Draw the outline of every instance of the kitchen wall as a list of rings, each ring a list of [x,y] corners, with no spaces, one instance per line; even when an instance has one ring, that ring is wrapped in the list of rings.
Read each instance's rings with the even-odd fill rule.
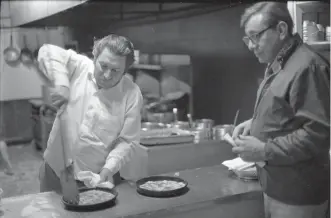
[[[197,118],[211,118],[215,120],[217,124],[234,122],[233,121],[237,108],[241,110],[238,122],[242,121],[251,117],[255,100],[258,83],[258,78],[262,78],[265,66],[258,63],[253,54],[249,52],[242,41],[242,37],[244,33],[239,27],[240,17],[245,8],[245,4],[209,14],[203,15],[161,23],[122,28],[110,31],[122,35],[126,36],[132,40],[136,48],[143,53],[182,54],[190,54],[194,79],[193,89],[194,101],[194,116]]]
[[[0,33],[1,34],[0,41],[0,114],[0,136],[9,142],[18,141],[28,141],[32,139],[32,132],[33,124],[31,118],[31,106],[29,102],[29,99],[42,98],[42,86],[43,84],[37,73],[33,69],[20,64],[14,67],[7,65],[4,60],[3,52],[10,44],[10,36],[13,35],[13,46],[19,50],[25,46],[23,42],[23,36],[26,36],[27,46],[32,52],[44,43],[51,43],[63,47],[66,41],[70,41],[70,31],[65,28],[48,29],[48,30],[38,28],[1,28]],[[9,27],[12,25],[8,1],[2,1],[1,4],[1,20],[0,18],[1,27]]]

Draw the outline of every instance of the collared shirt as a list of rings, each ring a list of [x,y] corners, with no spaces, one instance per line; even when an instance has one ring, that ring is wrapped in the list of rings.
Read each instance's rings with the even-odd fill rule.
[[[94,65],[92,60],[71,50],[65,50],[59,47],[45,43],[40,49],[38,57],[38,61],[41,69],[45,76],[56,85],[66,86],[70,88],[70,98],[66,108],[62,115],[65,123],[64,128],[66,134],[62,134],[60,127],[60,118],[58,115],[54,122],[44,154],[44,158],[52,168],[58,176],[64,165],[62,145],[62,136],[66,139],[67,146],[71,148],[66,150],[70,158],[74,159],[74,164],[76,173],[82,170],[87,170],[98,174],[102,168],[106,168],[115,173],[127,162],[129,161],[135,146],[139,143],[139,137],[141,122],[141,117],[140,112],[142,105],[142,96],[139,87],[131,80],[127,76],[123,76],[120,82],[115,86],[109,89],[98,89],[93,76],[94,69]]]
[[[262,168],[258,168],[259,179],[263,190],[267,195],[284,203],[301,205],[320,204],[328,199],[330,178],[329,173],[330,125],[330,105],[329,64],[324,60],[308,46],[304,44],[296,34],[283,48],[273,63],[268,66],[264,79],[259,88],[251,128],[251,135],[266,143],[267,165]]]

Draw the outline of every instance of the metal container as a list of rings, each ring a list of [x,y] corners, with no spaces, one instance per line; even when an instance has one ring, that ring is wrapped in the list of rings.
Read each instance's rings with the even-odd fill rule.
[[[224,140],[224,136],[227,132],[230,135],[232,135],[233,131],[235,126],[233,125],[227,124],[222,125],[214,126],[212,131],[213,133],[213,138],[214,140],[218,140],[219,141]]]
[[[141,123],[141,130],[147,131],[145,130],[160,129],[169,128],[172,126],[169,124],[160,123],[154,122],[145,122]]]
[[[212,139],[212,131],[208,129],[191,129],[190,131],[193,133],[194,137],[194,143],[200,143],[198,142],[208,141]]]
[[[172,127],[180,129],[184,129],[186,130],[190,129],[190,125],[189,122],[182,121],[179,121],[175,122],[171,124],[172,126]]]
[[[193,126],[189,129],[195,135],[194,142],[197,143],[208,140],[211,140],[212,138],[212,128],[214,124],[214,120],[208,119],[198,119],[193,122]]]
[[[156,113],[147,112],[147,118],[148,122],[166,123],[170,123],[173,122],[174,118],[174,116],[172,112]]]
[[[200,129],[212,129],[212,128],[214,125],[214,120],[210,119],[197,119],[199,120],[195,120],[194,125],[195,128]]]

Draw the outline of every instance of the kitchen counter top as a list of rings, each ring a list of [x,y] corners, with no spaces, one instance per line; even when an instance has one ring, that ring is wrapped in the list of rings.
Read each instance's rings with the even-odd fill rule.
[[[40,217],[45,218],[49,217],[88,218],[99,218],[110,217],[114,218],[121,217],[131,218],[144,217],[175,217],[168,214],[184,213],[182,211],[189,211],[202,207],[206,208],[212,205],[216,208],[222,205],[234,204],[240,201],[252,199],[257,199],[257,207],[256,211],[260,211],[262,207],[262,194],[261,189],[257,181],[245,182],[229,176],[229,171],[222,164],[217,166],[207,167],[177,172],[177,175],[188,182],[190,190],[182,196],[170,198],[152,198],[139,195],[136,191],[134,182],[130,181],[126,181],[116,187],[119,194],[117,200],[117,204],[113,207],[101,211],[91,212],[71,212],[64,210],[61,200],[61,196],[53,192],[48,192],[2,199],[3,208],[6,218],[10,218],[31,217],[36,218]],[[234,212],[240,210],[239,208],[234,208]],[[167,175],[174,175],[174,173],[168,173]],[[253,210],[251,205],[248,210]],[[212,210],[208,209],[209,213]]]

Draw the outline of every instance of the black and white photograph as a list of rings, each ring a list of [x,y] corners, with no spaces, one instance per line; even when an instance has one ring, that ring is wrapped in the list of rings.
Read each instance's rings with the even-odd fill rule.
[[[0,218],[330,218],[330,40],[330,0],[321,1],[173,0],[1,0],[0,19]]]

